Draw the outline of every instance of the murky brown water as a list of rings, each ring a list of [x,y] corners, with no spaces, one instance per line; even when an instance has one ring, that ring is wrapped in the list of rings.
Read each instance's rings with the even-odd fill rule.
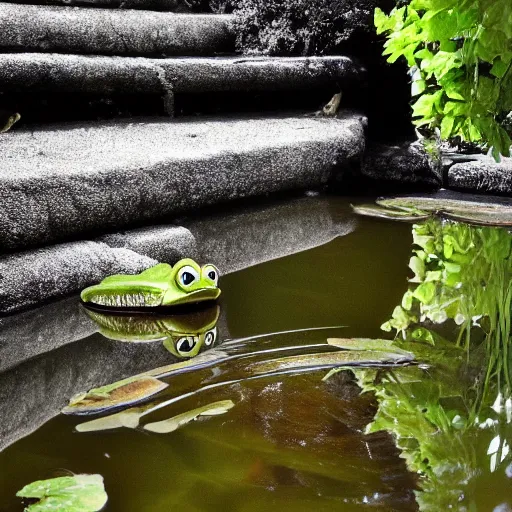
[[[324,383],[325,370],[301,374],[271,376],[225,385],[193,395],[150,414],[152,423],[218,400],[233,400],[235,407],[223,415],[200,419],[168,435],[128,429],[90,433],[76,433],[73,427],[89,418],[58,415],[0,453],[0,511],[21,511],[23,507],[15,492],[31,481],[74,473],[98,473],[104,476],[109,500],[105,510],[110,512],[209,511],[313,511],[354,510],[411,511],[419,509],[414,496],[418,476],[409,473],[390,433],[363,434],[377,410],[377,401],[371,393],[361,395],[352,372],[340,372]],[[222,277],[220,337],[238,338],[282,331],[344,325],[339,329],[265,336],[250,343],[256,349],[322,343],[332,334],[347,337],[384,337],[380,325],[388,318],[405,291],[411,242],[410,225],[360,219],[355,231],[320,247],[268,262]],[[170,385],[158,399],[163,400],[214,382],[228,381],[241,363],[237,360],[166,379]],[[493,510],[482,504],[500,504],[512,490],[512,480],[501,473],[479,479],[480,510]],[[98,334],[83,342],[92,347],[108,342]],[[45,408],[46,390],[41,388],[39,408]],[[496,496],[488,502],[482,497],[490,492]],[[336,208],[346,209],[346,203],[334,202]],[[489,439],[479,440],[484,451]]]

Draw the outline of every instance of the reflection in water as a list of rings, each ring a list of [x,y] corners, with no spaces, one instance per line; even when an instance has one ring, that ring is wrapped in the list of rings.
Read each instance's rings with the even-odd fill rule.
[[[396,371],[355,370],[355,374],[362,389],[376,393],[379,405],[375,420],[366,427],[369,432],[386,430],[393,434],[410,470],[422,475],[421,490],[416,493],[421,511],[458,510],[491,510],[495,506],[502,510],[511,510],[510,484],[506,485],[506,469],[511,461],[510,446],[512,439],[512,354],[511,325],[512,276],[511,236],[507,229],[469,226],[432,218],[424,223],[413,226],[414,249],[409,266],[414,273],[410,288],[383,327],[410,341],[408,347],[421,359],[428,361],[428,366],[403,369]],[[481,490],[493,486],[492,496]],[[442,335],[452,338],[453,342],[447,342]]]
[[[203,349],[213,348],[217,339],[217,331],[216,327],[220,312],[220,308],[217,304],[206,308],[193,309],[185,313],[164,316],[154,315],[111,313],[100,312],[85,308],[88,316],[98,324],[100,333],[107,338],[118,341],[131,342],[162,342],[166,349],[178,358],[187,358],[194,357]]]

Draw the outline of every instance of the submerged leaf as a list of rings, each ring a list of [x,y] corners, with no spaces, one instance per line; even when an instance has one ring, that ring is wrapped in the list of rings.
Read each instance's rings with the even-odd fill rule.
[[[225,413],[235,406],[234,402],[231,400],[224,400],[209,404],[205,406],[186,412],[165,420],[148,424],[144,426],[144,429],[156,433],[170,433],[176,430],[182,426],[195,420],[201,416],[209,416],[220,415]]]
[[[58,510],[69,512],[96,512],[102,509],[105,505],[108,499],[107,495],[104,488],[103,477],[97,474],[92,475],[82,474],[77,475],[38,481],[29,484],[21,489],[17,494],[18,497],[39,499],[39,502],[29,505],[25,510],[28,512],[44,512]]]
[[[133,408],[117,413],[79,424],[75,427],[77,432],[83,433],[84,432],[91,432],[108,430],[125,427],[134,429],[138,427],[141,415],[145,412],[147,407],[143,407],[139,408]]]

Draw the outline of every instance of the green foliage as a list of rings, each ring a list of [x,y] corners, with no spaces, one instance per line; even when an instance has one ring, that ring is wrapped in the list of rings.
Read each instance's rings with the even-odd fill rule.
[[[392,63],[404,56],[410,67],[416,70],[413,76],[413,94],[416,98],[413,107],[414,124],[433,130],[438,129],[442,138],[460,137],[464,141],[486,144],[497,160],[500,154],[510,156],[511,138],[503,126],[504,117],[512,110],[512,2],[508,0],[411,0],[410,5],[396,8],[387,16],[380,8],[375,11],[374,20],[378,34],[387,33],[384,53]]]
[[[507,440],[511,430],[506,416],[491,407],[492,402],[487,402],[480,412],[480,420],[467,413],[472,410],[472,394],[468,393],[470,374],[459,359],[440,355],[431,349],[432,367],[426,372],[414,366],[391,371],[367,370],[353,370],[363,391],[375,393],[378,401],[378,410],[373,422],[368,425],[366,431],[370,433],[385,430],[393,434],[395,441],[408,468],[418,474],[420,488],[415,494],[421,512],[437,512],[443,510],[480,510],[477,505],[478,481],[489,483],[490,474],[508,463],[509,447]],[[487,498],[489,510],[493,509],[491,496]]]
[[[23,487],[16,495],[23,498],[31,498],[39,500],[35,503],[28,506],[25,510],[28,512],[43,512],[59,510],[69,512],[96,512],[102,509],[106,503],[108,498],[104,489],[103,478],[101,475],[76,475],[68,477],[63,477],[39,481],[34,482]]]

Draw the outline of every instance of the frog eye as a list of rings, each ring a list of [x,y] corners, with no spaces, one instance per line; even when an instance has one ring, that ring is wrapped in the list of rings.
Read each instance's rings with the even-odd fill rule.
[[[206,278],[213,282],[216,286],[217,285],[219,277],[219,273],[216,267],[212,265],[205,265],[202,269],[202,276]]]
[[[187,356],[195,347],[197,343],[196,338],[192,336],[189,336],[178,339],[176,346],[176,350],[180,356]]]
[[[216,339],[217,335],[217,330],[215,327],[213,330],[209,331],[205,334],[204,342],[206,346],[210,346],[213,345]]]
[[[199,280],[199,275],[196,269],[192,267],[187,265],[180,269],[177,276],[178,280],[178,284],[182,287],[188,288],[197,281]]]

